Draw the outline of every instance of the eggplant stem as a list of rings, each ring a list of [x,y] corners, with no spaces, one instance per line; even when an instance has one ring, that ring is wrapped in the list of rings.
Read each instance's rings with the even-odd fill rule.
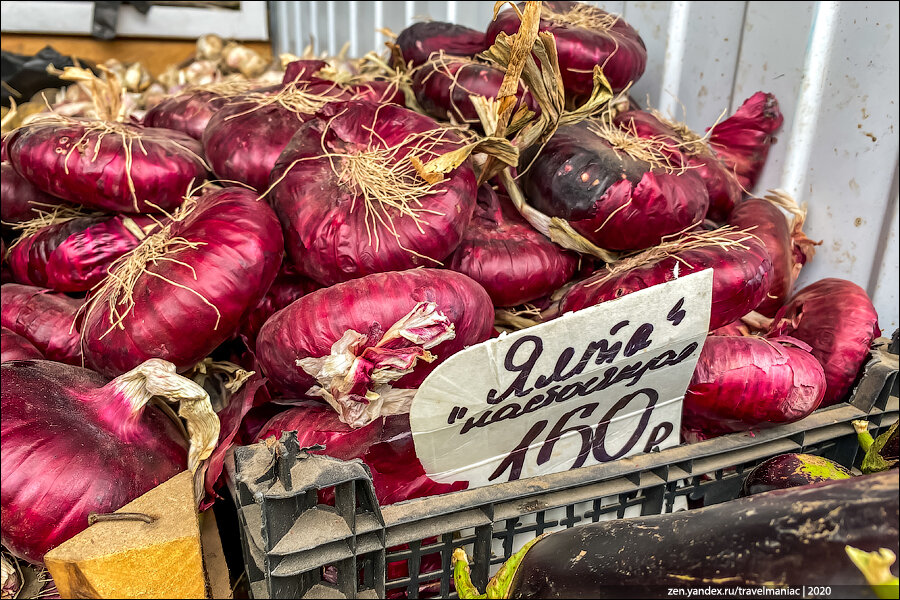
[[[88,516],[88,522],[89,526],[101,522],[132,521],[138,521],[150,524],[157,520],[153,517],[143,513],[123,513],[117,512],[115,513],[90,513]]]
[[[471,574],[466,553],[463,548],[456,548],[453,552],[451,559],[455,587],[459,598],[464,600],[473,599],[481,599],[486,598],[486,594],[479,594],[477,589],[471,581]]]
[[[861,449],[866,453],[870,449],[874,442],[874,439],[868,429],[868,422],[864,420],[855,420],[851,422],[856,432]]]

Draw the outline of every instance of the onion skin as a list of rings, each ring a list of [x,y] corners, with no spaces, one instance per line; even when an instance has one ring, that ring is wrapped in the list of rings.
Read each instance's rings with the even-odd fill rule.
[[[416,67],[428,61],[432,54],[441,51],[449,55],[471,57],[489,48],[491,44],[487,41],[484,33],[464,26],[445,22],[433,21],[429,22],[416,23],[401,31],[396,40],[396,44],[399,49],[405,64]]]
[[[227,97],[211,91],[198,91],[192,93],[188,92],[166,98],[146,112],[143,121],[144,125],[150,127],[156,127],[179,131],[197,140],[201,140],[204,131],[211,117],[229,101]]]
[[[66,203],[60,199],[41,191],[18,174],[9,162],[3,162],[0,166],[2,170],[2,199],[0,217],[4,224],[4,230],[8,229],[6,223],[22,223],[38,217],[37,211],[49,212],[55,206]]]
[[[795,293],[791,300],[781,308],[775,316],[769,336],[793,336],[812,346],[812,353],[824,369],[827,386],[822,406],[829,406],[845,400],[869,354],[872,341],[882,334],[877,321],[877,313],[865,290],[852,282],[836,278],[826,278],[809,285]]]
[[[744,497],[777,489],[785,489],[840,479],[849,479],[853,474],[841,465],[833,461],[819,456],[804,454],[789,453],[780,455],[770,458],[751,470],[744,480],[739,497]]]
[[[0,362],[5,362],[15,360],[44,359],[44,357],[38,349],[26,339],[5,327],[0,328],[0,342],[2,346]]]
[[[132,151],[130,169],[121,135],[89,129],[100,122],[81,119],[69,119],[57,122],[35,122],[11,132],[8,144],[10,161],[17,172],[42,191],[72,202],[105,211],[146,213],[172,210],[181,205],[190,185],[196,186],[206,180],[207,170],[202,158],[202,149],[196,140],[178,131],[127,124],[116,124],[120,129],[140,138],[131,140]],[[129,186],[129,171],[134,187],[134,197]],[[75,144],[83,138],[84,142],[79,151]],[[94,154],[102,134],[102,144]]]
[[[99,216],[78,218],[48,226],[21,241],[9,251],[9,263],[16,280],[20,283],[67,292],[88,291],[106,277],[108,267],[120,256],[134,249],[141,241],[125,225],[125,219],[130,219],[138,228],[152,227],[155,223],[152,218],[140,215],[127,216],[119,215],[113,217]]]
[[[449,270],[415,269],[407,271],[380,273],[342,283],[307,294],[270,318],[262,328],[257,339],[257,357],[265,374],[274,385],[293,397],[303,396],[316,381],[295,364],[298,359],[327,356],[333,344],[350,329],[367,334],[376,323],[385,331],[403,317],[420,301],[432,301],[455,327],[456,337],[433,347],[432,352],[437,358],[433,363],[419,362],[413,371],[394,383],[393,388],[416,388],[440,362],[466,347],[488,339],[493,331],[493,307],[489,297],[482,287],[466,276]]]
[[[784,119],[774,95],[761,92],[757,92],[745,101],[732,116],[711,128],[709,143],[718,157],[735,173],[742,187],[746,190],[753,190],[765,164],[770,147],[776,141],[773,134],[781,127]]]
[[[127,400],[103,377],[89,370],[48,361],[21,361],[2,364],[2,542],[14,555],[37,564],[46,552],[88,527],[88,514],[113,512],[186,468],[186,454],[179,431],[160,410],[149,408],[133,415]]]
[[[583,3],[563,1],[551,1],[543,3],[539,29],[554,34],[566,96],[588,96],[594,87],[592,73],[594,65],[602,65],[604,74],[615,92],[623,90],[629,83],[637,81],[643,73],[647,63],[647,52],[644,43],[636,31],[622,19],[618,18],[613,26],[605,30],[565,24],[556,24],[548,18],[548,10],[562,14],[578,7],[590,6]],[[511,8],[501,12],[488,27],[486,34],[488,45],[493,44],[500,31],[512,36],[518,31],[520,19]],[[602,16],[610,15],[600,9],[595,9],[595,15]],[[520,3],[518,8],[524,8],[524,4]]]
[[[659,244],[665,236],[677,233],[702,221],[710,202],[703,180],[690,169],[672,172],[650,167],[648,163],[636,160],[615,149],[606,141],[591,131],[586,124],[559,127],[535,160],[534,149],[524,152],[522,162],[530,167],[522,176],[524,193],[534,207],[547,215],[567,219],[574,229],[602,248],[623,251],[644,249]],[[673,155],[673,160],[683,160],[679,155]]]
[[[2,300],[0,300],[0,321],[4,327],[23,337],[32,344],[48,359],[74,365],[81,365],[81,353],[79,332],[74,326],[77,312],[83,304],[83,300],[73,298],[41,288],[13,283],[2,284]]]
[[[240,334],[245,336],[248,347],[254,348],[257,336],[261,328],[272,315],[306,294],[321,288],[319,284],[308,278],[299,274],[289,263],[284,262],[268,291],[249,315],[240,328]]]
[[[84,320],[85,356],[87,365],[108,376],[121,374],[152,358],[160,358],[175,364],[179,371],[191,368],[220,344],[232,336],[268,290],[280,266],[283,254],[283,238],[276,216],[266,202],[258,201],[255,193],[239,188],[227,188],[202,196],[193,210],[184,220],[172,223],[171,236],[183,238],[201,246],[185,249],[170,256],[179,262],[164,260],[146,264],[146,270],[156,276],[142,273],[134,287],[135,305],[120,327],[111,328],[109,307],[105,297],[98,298],[95,309],[86,311]],[[190,289],[175,286],[160,277]],[[219,316],[207,301],[218,309]]]
[[[692,171],[698,175],[705,184],[709,198],[709,207],[705,217],[717,222],[725,221],[741,198],[742,190],[736,177],[703,143],[693,143],[673,128],[649,111],[637,110],[630,110],[616,115],[614,122],[622,126],[626,126],[641,138],[672,139],[672,151],[681,151],[685,156]]]
[[[419,66],[412,75],[412,86],[418,102],[424,110],[437,119],[444,120],[452,120],[458,123],[469,123],[481,128],[481,122],[469,96],[474,95],[494,99],[498,96],[505,72],[488,64],[475,62],[467,59],[448,57],[438,57]],[[526,87],[520,81],[514,113],[524,103],[534,114],[539,114],[540,110],[536,102]]]
[[[751,198],[740,204],[731,215],[728,223],[741,229],[753,227],[752,233],[762,240],[772,260],[773,269],[770,286],[766,298],[755,310],[765,316],[772,317],[791,295],[794,281],[799,273],[799,268],[795,268],[794,246],[790,228],[783,212],[771,202],[763,199]]]
[[[770,284],[772,265],[767,251],[759,240],[750,237],[741,243],[748,248],[732,247],[726,251],[716,245],[677,252],[676,256],[685,262],[681,262],[674,257],[669,257],[607,277],[605,269],[573,286],[561,299],[559,313],[577,310],[621,297],[633,292],[674,279],[677,264],[679,276],[710,268],[714,268],[711,312],[709,330],[715,330],[730,323],[752,311],[765,297]],[[722,235],[735,240],[745,237],[737,233],[728,233]]]
[[[727,433],[761,429],[799,420],[809,415],[820,406],[825,393],[825,374],[818,362],[807,349],[795,345],[808,346],[790,338],[777,338],[770,340],[757,337],[708,336],[702,350],[693,376],[684,398],[682,422],[683,437],[709,438]]]
[[[518,212],[507,197],[498,195],[489,185],[482,185],[478,192],[478,203],[474,217],[459,246],[449,259],[449,268],[470,277],[484,287],[495,306],[506,307],[515,306],[537,299],[557,289],[572,277],[579,260],[575,254],[564,250],[533,229]]]
[[[361,102],[329,104],[298,131],[280,157],[271,176],[274,185],[271,200],[284,228],[286,252],[298,270],[325,286],[375,273],[435,265],[446,258],[459,244],[473,212],[477,193],[474,173],[468,161],[447,174],[420,199],[419,224],[413,217],[387,205],[371,210],[390,216],[397,233],[396,238],[381,221],[367,226],[373,220],[356,185],[351,186],[340,180],[334,169],[343,164],[342,159],[322,156],[325,152],[347,155],[366,151],[370,143],[380,149],[400,144],[413,134],[432,131],[440,126],[432,119],[402,107]],[[455,133],[447,132],[432,149],[439,154],[461,148],[461,140]],[[406,143],[389,162],[389,166],[408,164],[413,147]]]

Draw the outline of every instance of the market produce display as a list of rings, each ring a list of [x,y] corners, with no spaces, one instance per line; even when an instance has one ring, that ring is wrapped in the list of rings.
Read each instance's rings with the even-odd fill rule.
[[[820,242],[803,233],[807,211],[782,190],[753,190],[783,120],[775,95],[759,90],[732,115],[699,133],[626,95],[648,65],[641,35],[622,18],[579,1],[503,5],[482,30],[436,21],[413,24],[392,38],[384,56],[285,56],[271,64],[241,45],[204,35],[193,58],[154,80],[140,65],[106,64],[93,71],[70,67],[60,77],[73,83],[47,103],[26,102],[3,117],[2,448],[2,543],[14,556],[38,565],[46,552],[86,528],[89,513],[110,513],[181,471],[191,470],[204,511],[225,495],[225,466],[233,446],[270,441],[294,430],[303,448],[367,465],[381,505],[464,490],[470,482],[440,483],[429,478],[416,454],[409,414],[415,392],[437,367],[470,346],[711,268],[712,302],[707,337],[699,325],[699,358],[672,433],[682,444],[801,422],[815,410],[848,401],[882,330],[867,291],[844,279],[826,278],[795,290],[795,281]],[[897,547],[897,428],[873,440],[865,423],[858,425],[862,465],[843,465],[805,454],[783,455],[764,462],[748,475],[741,499],[689,512],[596,523],[539,539],[517,554],[491,585],[512,597],[597,597],[599,587],[638,582],[679,585],[723,577],[742,585],[872,583],[859,565]],[[421,562],[387,564],[391,578],[442,566],[434,552]],[[455,553],[456,592],[475,598],[464,555]]]

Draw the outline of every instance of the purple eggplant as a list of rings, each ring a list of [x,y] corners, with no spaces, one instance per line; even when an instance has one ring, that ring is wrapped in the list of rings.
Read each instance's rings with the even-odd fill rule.
[[[886,555],[881,548],[898,554],[900,502],[897,470],[759,494],[695,510],[588,524],[546,535],[513,557],[489,584],[491,598],[578,598],[667,597],[670,588],[699,587],[725,591],[728,587],[839,586],[845,597],[876,597],[877,592],[848,554],[847,548]],[[454,575],[460,599],[478,595],[470,581],[464,551],[454,551]],[[891,569],[896,577],[896,563]]]
[[[741,497],[752,495],[777,489],[784,489],[839,479],[847,479],[852,476],[851,472],[840,464],[825,458],[813,455],[790,453],[770,458],[751,470],[744,480],[740,494]]]

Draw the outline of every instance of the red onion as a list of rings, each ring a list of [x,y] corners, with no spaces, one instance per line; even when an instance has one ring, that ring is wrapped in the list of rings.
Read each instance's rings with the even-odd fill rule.
[[[615,123],[643,138],[650,138],[671,144],[672,149],[681,151],[685,156],[690,167],[704,182],[709,196],[709,206],[706,216],[714,221],[721,222],[727,219],[735,205],[741,198],[742,191],[736,177],[714,154],[707,143],[683,124],[671,122],[650,111],[638,110],[629,110],[616,116]]]
[[[262,326],[273,314],[287,306],[299,298],[322,287],[322,286],[312,280],[297,273],[291,264],[284,262],[270,288],[241,326],[239,333],[246,337],[247,343],[250,348],[254,348],[257,336]]]
[[[207,168],[202,158],[202,149],[196,140],[180,132],[128,124],[57,117],[35,121],[12,132],[8,144],[10,161],[17,172],[41,190],[69,201],[102,210],[143,213],[174,209],[181,204],[189,186],[206,180]]]
[[[157,222],[149,217],[141,215],[118,215],[113,217],[97,215],[71,219],[44,227],[30,235],[24,235],[9,251],[9,263],[16,280],[21,283],[67,292],[88,291],[106,277],[108,267],[119,257],[135,248],[145,236],[155,228]]]
[[[764,243],[774,264],[770,287],[766,299],[754,310],[771,318],[790,296],[793,284],[799,275],[801,267],[814,253],[815,243],[808,239],[801,229],[806,213],[791,198],[782,192],[773,192],[764,198],[752,198],[739,205],[729,218],[729,224],[739,228],[753,228],[752,233]],[[787,208],[795,214],[793,224],[789,224],[779,206]]]
[[[261,192],[267,189],[271,172],[281,154],[296,131],[320,109],[330,103],[350,99],[354,93],[339,84],[315,79],[263,89],[234,98],[211,117],[203,136],[203,147],[213,170],[219,178],[246,183]]]
[[[623,129],[605,122],[592,121],[559,128],[542,150],[534,147],[524,152],[521,164],[529,165],[522,175],[523,191],[531,204],[546,215],[565,219],[580,233],[596,245],[609,250],[640,250],[659,244],[664,238],[700,223],[707,211],[709,199],[703,180],[691,168],[686,157],[666,143],[640,138]]]
[[[441,53],[418,67],[412,72],[412,88],[421,107],[432,116],[441,120],[472,124],[480,129],[481,123],[470,96],[474,95],[494,99],[498,96],[505,72],[497,67],[470,58],[448,56]],[[524,103],[532,112],[539,114],[540,110],[536,102],[524,84],[520,82],[514,112]]]
[[[289,62],[286,66],[284,75],[282,81],[283,85],[320,80],[315,74],[328,66],[328,62],[323,60],[315,59],[303,59]]]
[[[74,327],[76,316],[84,301],[73,298],[41,288],[13,283],[2,284],[2,299],[0,299],[0,324],[28,340],[48,359],[75,365],[82,365],[79,331]]]
[[[192,367],[221,343],[231,337],[262,298],[276,276],[283,254],[283,239],[275,213],[251,191],[237,188],[225,188],[202,197],[115,264],[105,284],[90,296],[83,323],[85,359],[90,367],[110,376],[124,372],[150,358],[162,358],[174,363],[180,371]]]
[[[529,302],[554,291],[571,278],[578,263],[576,255],[561,248],[533,229],[518,212],[507,197],[498,195],[489,185],[482,185],[478,191],[478,202],[474,217],[459,246],[449,259],[449,268],[469,276],[485,288],[495,306],[508,307]]]
[[[723,229],[711,232],[693,233],[651,249],[639,255],[616,264],[611,269],[603,270],[570,288],[560,300],[559,312],[563,313],[591,306],[695,272],[710,268],[714,268],[711,312],[709,330],[715,330],[747,314],[763,301],[769,288],[772,272],[772,261],[759,239],[745,232]]]
[[[287,254],[299,270],[325,286],[378,272],[437,265],[457,247],[470,220],[477,193],[474,171],[467,161],[433,184],[420,177],[413,163],[415,159],[424,163],[463,146],[463,141],[453,131],[441,128],[434,120],[402,107],[362,102],[329,104],[296,133],[272,172],[273,193],[272,202],[284,229]]]
[[[8,224],[22,223],[33,219],[38,216],[38,211],[48,211],[57,206],[65,203],[60,199],[45,193],[38,189],[17,173],[10,163],[4,161],[0,167],[2,171],[2,199],[0,217],[6,230]]]
[[[592,73],[595,65],[600,65],[614,92],[622,91],[629,83],[637,81],[643,73],[647,62],[647,53],[644,43],[636,31],[621,18],[586,3],[562,1],[545,1],[541,8],[540,30],[552,33],[555,39],[564,86],[568,96],[588,96],[594,87]],[[501,12],[489,26],[486,33],[488,45],[492,44],[501,31],[511,35],[518,31],[520,21],[515,11],[508,9]]]
[[[193,469],[210,453],[218,435],[218,423],[205,391],[196,384],[176,375],[174,366],[161,360],[151,360],[110,382],[90,370],[47,361],[5,362],[2,366],[2,542],[14,555],[38,564],[46,552],[88,527],[88,514],[112,512],[187,468]],[[144,406],[155,396],[182,402],[192,437],[189,453],[181,432],[162,411]]]
[[[797,292],[776,314],[769,335],[774,336],[788,335],[798,338],[812,347],[812,353],[824,369],[827,387],[822,405],[829,406],[845,400],[869,354],[869,350],[873,340],[881,335],[874,306],[863,288],[851,282],[836,278],[826,278],[809,285]]]
[[[757,337],[709,336],[706,340],[690,384],[684,398],[682,428],[688,438],[708,438],[726,433],[765,428],[802,419],[818,408],[825,394],[825,374],[805,343],[790,337],[767,339]]]
[[[250,80],[223,82],[190,88],[174,96],[168,97],[148,110],[143,120],[144,126],[164,128],[180,131],[199,141],[211,117],[234,96],[247,92],[255,86]]]
[[[341,415],[341,420],[355,427],[363,426],[380,415],[407,412],[412,395],[408,389],[417,387],[440,362],[467,346],[488,339],[493,329],[493,307],[485,290],[468,277],[452,271],[428,269],[414,269],[409,271],[381,273],[339,284],[307,294],[270,318],[260,331],[257,341],[257,356],[264,372],[273,384],[294,397],[310,394],[324,397]]]
[[[42,359],[44,358],[40,351],[32,344],[28,340],[5,327],[0,327],[0,338],[2,345],[0,362],[15,360]]]
[[[402,57],[404,64],[415,67],[427,62],[432,55],[441,51],[448,55],[470,57],[489,48],[491,44],[486,41],[484,33],[467,27],[447,22],[432,21],[414,24],[401,31],[396,40],[396,45]]]
[[[736,175],[744,190],[751,190],[755,185],[767,158],[770,146],[775,143],[774,133],[780,128],[784,120],[774,95],[758,92],[745,101],[739,109],[729,118],[711,128],[709,143],[715,153]]]

